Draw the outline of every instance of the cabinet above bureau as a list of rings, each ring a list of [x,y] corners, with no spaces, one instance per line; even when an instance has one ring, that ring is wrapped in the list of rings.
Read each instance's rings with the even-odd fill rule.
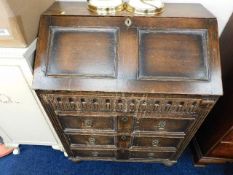
[[[168,164],[176,161],[222,92],[221,75],[218,45],[217,20],[200,5],[196,4],[167,4],[165,12],[160,15],[148,16],[142,16],[127,12],[119,12],[113,15],[102,16],[88,11],[86,2],[56,2],[41,18],[33,84],[59,135],[69,156],[75,160],[83,159],[143,161],[163,162]]]

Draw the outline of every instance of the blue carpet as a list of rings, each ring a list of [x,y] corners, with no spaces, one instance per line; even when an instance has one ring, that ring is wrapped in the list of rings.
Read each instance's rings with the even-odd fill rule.
[[[197,168],[193,167],[192,161],[192,157],[189,148],[185,151],[179,160],[177,164],[171,167],[165,167],[164,165],[152,163],[122,163],[112,162],[90,161],[84,161],[78,164],[71,161],[64,157],[62,152],[54,150],[50,147],[42,146],[26,146],[24,145],[20,147],[21,149],[21,155],[10,155],[0,159],[0,175],[124,175],[122,174],[129,175],[233,175],[233,164],[215,165],[209,165],[204,168]]]

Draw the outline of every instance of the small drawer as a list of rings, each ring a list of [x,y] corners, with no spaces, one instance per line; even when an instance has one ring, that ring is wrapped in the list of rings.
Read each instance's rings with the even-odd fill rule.
[[[76,129],[95,130],[110,130],[114,131],[115,129],[115,124],[114,126],[115,121],[115,117],[107,116],[91,116],[75,115],[77,116],[71,115],[59,115],[59,117],[58,118],[64,130],[65,129]]]
[[[70,142],[72,145],[76,145],[85,146],[85,145],[90,146],[94,146],[109,145],[107,146],[111,145],[114,146],[115,142],[115,138],[114,136],[110,136],[96,135],[77,134],[67,134],[68,138],[69,138]]]
[[[134,123],[134,130],[137,131],[147,131],[166,132],[179,132],[186,133],[187,129],[190,127],[194,120],[195,119],[189,118],[191,119],[177,119],[159,118],[135,118]]]
[[[81,150],[73,150],[74,155],[76,156],[86,158],[84,157],[99,158],[112,158],[116,156],[116,151],[114,150],[85,150],[79,149]]]
[[[130,151],[130,159],[169,159],[172,155],[175,152],[169,152],[161,151],[163,152],[157,151]]]
[[[150,147],[154,148],[161,147],[172,147],[177,148],[177,147],[182,140],[182,138],[173,138],[157,137],[140,136],[135,136],[133,139],[133,147],[148,147],[146,148]]]

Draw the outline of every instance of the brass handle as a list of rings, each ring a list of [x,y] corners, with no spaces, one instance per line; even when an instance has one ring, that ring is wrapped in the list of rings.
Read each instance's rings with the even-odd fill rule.
[[[163,121],[159,121],[158,126],[159,131],[160,130],[164,130],[166,125],[167,124],[165,120],[161,120]]]
[[[100,154],[96,151],[94,151],[93,153],[92,151],[92,156],[95,157],[96,157]]]
[[[87,120],[84,120],[84,126],[89,128],[92,127],[93,123],[93,121],[89,119],[85,119]]]
[[[97,144],[96,143],[96,139],[93,137],[91,137],[88,139],[90,144],[93,145]]]
[[[158,139],[154,139],[153,141],[152,139],[152,145],[153,147],[157,147],[159,143],[159,140]]]
[[[150,158],[152,158],[156,155],[153,153],[149,153],[146,155]]]

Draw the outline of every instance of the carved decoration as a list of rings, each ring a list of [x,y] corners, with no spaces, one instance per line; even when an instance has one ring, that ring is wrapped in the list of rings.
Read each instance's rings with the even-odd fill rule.
[[[200,102],[202,101],[199,99],[193,99],[171,98],[167,99],[161,98],[148,98],[146,99],[138,97],[139,98],[133,97],[135,98],[125,97],[115,98],[111,97],[93,96],[74,96],[51,94],[44,96],[50,105],[51,104],[54,110],[61,111],[79,111],[102,112],[125,112],[134,113],[138,112],[147,113],[184,113],[193,114],[199,112],[203,108],[207,108],[212,105],[213,101],[209,100]]]

